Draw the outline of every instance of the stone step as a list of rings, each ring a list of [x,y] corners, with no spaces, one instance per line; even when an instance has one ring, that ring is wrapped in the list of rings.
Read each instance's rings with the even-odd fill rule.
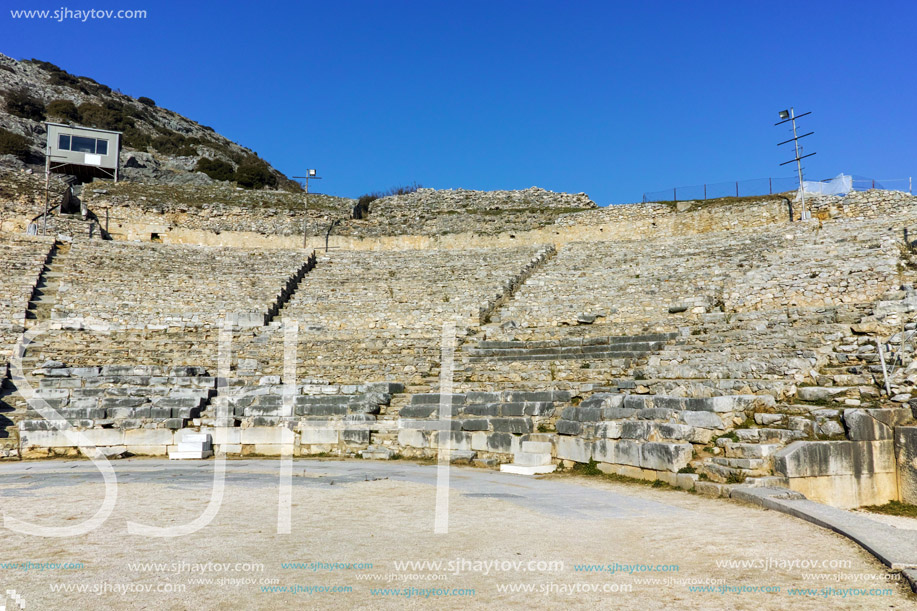
[[[774,428],[749,428],[747,429],[736,429],[733,431],[741,443],[758,444],[786,444],[798,439],[806,437],[806,435],[803,431]]]
[[[604,345],[611,345],[621,343],[648,342],[666,342],[676,337],[677,333],[661,333],[654,334],[627,336],[610,336],[575,339],[570,338],[561,340],[506,341],[482,341],[477,344],[478,349],[518,349],[547,348]]]
[[[553,450],[553,445],[551,442],[523,441],[521,446],[523,452],[538,454],[551,454]]]
[[[552,464],[548,465],[534,466],[527,466],[511,464],[501,464],[500,467],[501,472],[523,475],[535,475],[553,473],[556,469],[556,465]]]
[[[785,445],[778,443],[774,444],[764,443],[739,443],[733,442],[727,439],[720,439],[717,444],[723,448],[727,458],[754,459],[766,459],[771,457]]]
[[[526,466],[542,466],[552,464],[552,457],[550,453],[535,453],[524,451],[514,454],[513,465]]]
[[[498,362],[521,361],[550,361],[573,360],[601,360],[624,359],[637,359],[645,356],[651,352],[627,351],[596,351],[598,352],[580,353],[571,352],[567,353],[543,354],[504,354],[492,356],[470,356],[466,357],[470,363],[476,363],[494,361]]]
[[[195,459],[199,460],[208,458],[214,454],[211,450],[183,450],[170,448],[168,450],[169,460],[190,460]]]

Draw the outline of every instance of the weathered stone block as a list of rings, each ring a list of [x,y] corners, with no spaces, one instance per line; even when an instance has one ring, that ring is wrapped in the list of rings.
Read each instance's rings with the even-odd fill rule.
[[[692,411],[686,410],[679,413],[679,420],[687,425],[714,430],[717,429],[724,429],[724,425],[720,416],[712,412],[700,411]]]
[[[524,411],[525,415],[543,417],[549,417],[553,415],[555,411],[554,403],[550,402],[526,402],[525,404]]]
[[[917,504],[917,426],[900,426],[895,429],[895,445],[898,474],[898,484],[900,501],[904,503]]]
[[[647,442],[641,446],[641,467],[654,470],[676,472],[683,467],[687,466],[693,455],[693,447],[688,443],[669,443]]]
[[[570,460],[581,463],[588,463],[593,456],[593,443],[578,438],[568,437],[558,437],[556,444],[556,457],[560,459]]]
[[[500,410],[503,417],[520,417],[524,415],[525,411],[525,404],[521,402],[510,402],[508,403],[503,403]]]
[[[602,408],[602,420],[617,420],[630,418],[638,411],[634,408],[614,407]]]
[[[884,472],[894,472],[896,467],[894,445],[892,440],[875,441],[796,441],[778,451],[774,457],[774,466],[777,473],[791,478],[800,477],[855,475]]]
[[[495,433],[510,433],[521,434],[533,432],[533,424],[531,418],[493,418],[489,420]]]
[[[867,410],[859,409],[846,409],[843,416],[848,438],[854,441],[863,441],[886,440],[893,438],[893,429],[876,419]]]
[[[641,442],[625,439],[614,440],[614,457],[616,463],[637,467],[641,467]],[[606,443],[612,443],[611,441]]]
[[[486,419],[466,419],[461,421],[462,429],[466,431],[487,431],[490,427],[489,421]]]
[[[559,435],[575,436],[581,434],[583,430],[583,426],[582,423],[570,420],[558,420],[555,425],[556,430]]]
[[[475,404],[465,405],[462,411],[466,415],[495,417],[500,415],[500,404],[496,403],[490,403],[488,404]]]
[[[438,414],[438,403],[434,404],[408,405],[401,408],[399,415],[402,418],[431,418]]]

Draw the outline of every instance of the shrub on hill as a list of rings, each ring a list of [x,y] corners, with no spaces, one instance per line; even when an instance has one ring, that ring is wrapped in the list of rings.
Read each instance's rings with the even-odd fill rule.
[[[75,77],[64,71],[54,72],[49,76],[49,84],[59,86],[64,86],[74,88],[79,88],[79,80]]]
[[[137,97],[138,103],[139,102],[144,105],[152,107],[155,107],[156,105],[155,101],[148,97],[142,96],[138,98]]]
[[[249,156],[242,161],[235,173],[235,180],[241,186],[252,189],[260,189],[266,186],[275,187],[277,184],[277,178],[271,173],[267,163],[253,156]]]
[[[101,129],[124,131],[129,127],[133,127],[135,123],[130,108],[115,100],[107,100],[102,105],[87,102],[79,105],[77,109],[79,114],[79,121],[84,125]]]
[[[127,127],[123,132],[123,142],[126,147],[145,152],[152,145],[152,139],[150,135],[135,127]]]
[[[72,101],[63,99],[59,99],[53,100],[47,105],[47,116],[74,121],[79,121],[79,113],[76,106]]]
[[[197,156],[197,151],[194,147],[198,142],[197,138],[189,138],[180,133],[168,130],[161,130],[162,135],[152,138],[152,146],[158,151],[164,154],[179,156]]]
[[[27,138],[19,134],[14,133],[0,127],[0,154],[10,154],[15,156],[24,161],[29,157],[29,143]]]
[[[43,121],[45,118],[45,105],[38,99],[33,96],[25,89],[12,90],[6,94],[5,108],[9,113],[22,118],[38,121]]]
[[[233,167],[230,163],[216,159],[210,159],[205,157],[198,160],[194,171],[202,172],[214,180],[227,181],[231,181],[235,179],[235,172]]]

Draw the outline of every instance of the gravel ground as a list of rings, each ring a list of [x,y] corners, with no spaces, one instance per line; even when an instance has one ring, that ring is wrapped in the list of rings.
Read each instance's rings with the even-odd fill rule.
[[[705,498],[682,492],[564,475],[533,479],[473,469],[452,468],[447,534],[434,534],[437,467],[406,462],[294,461],[291,533],[278,535],[278,462],[267,460],[229,461],[224,499],[213,521],[194,533],[175,538],[154,538],[127,533],[128,521],[159,526],[180,525],[198,517],[208,505],[214,461],[174,464],[166,461],[132,460],[113,463],[118,473],[117,506],[102,526],[80,537],[50,538],[19,534],[7,527],[0,567],[1,587],[23,596],[27,609],[288,609],[466,608],[675,609],[915,609],[915,596],[867,552],[842,537],[789,516],[730,501]],[[0,488],[4,516],[50,526],[78,524],[99,510],[104,492],[101,478],[90,462],[53,461],[0,464]],[[405,562],[446,562],[441,566],[398,566]],[[577,570],[577,565],[601,565],[605,570]],[[793,594],[792,588],[812,588],[811,595]],[[713,591],[691,591],[694,586],[711,586]]]

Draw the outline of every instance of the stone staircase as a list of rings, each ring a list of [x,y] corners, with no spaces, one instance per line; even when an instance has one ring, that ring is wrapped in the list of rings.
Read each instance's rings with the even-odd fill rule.
[[[675,333],[654,334],[631,336],[592,337],[562,340],[526,341],[482,341],[465,349],[469,362],[485,362],[575,360],[634,359],[642,358],[661,349],[669,341],[677,337]]]
[[[557,467],[553,462],[552,453],[553,446],[551,442],[528,441],[522,441],[521,450],[513,454],[513,462],[500,464],[500,470],[504,472],[523,475],[534,475],[551,473],[555,471]]]
[[[198,460],[207,458],[213,455],[212,446],[212,439],[210,434],[188,431],[181,431],[179,443],[175,446],[168,447],[168,455],[170,460]]]
[[[28,305],[26,316],[26,328],[32,327],[40,323],[51,319],[51,313],[57,302],[62,270],[68,259],[71,245],[65,242],[55,242],[44,265]]]

